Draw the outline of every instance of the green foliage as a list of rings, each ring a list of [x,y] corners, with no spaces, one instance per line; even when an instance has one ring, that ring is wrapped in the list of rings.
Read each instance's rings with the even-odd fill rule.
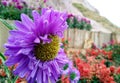
[[[19,76],[15,76],[13,75],[11,70],[4,64],[3,63],[4,63],[6,59],[4,55],[1,53],[0,54],[0,58],[2,61],[2,64],[0,64],[0,69],[3,70],[5,71],[3,72],[7,75],[3,76],[0,75],[0,83],[7,83],[5,82],[10,83],[15,83],[18,77]],[[13,65],[12,69],[12,71],[14,67]],[[2,72],[1,71],[1,73],[2,73]]]
[[[69,24],[69,28],[75,28],[83,30],[88,30],[88,31],[92,29],[92,28],[91,24],[84,21],[83,20],[79,21],[78,20],[75,16],[73,19],[69,18],[67,20],[68,26]]]
[[[91,81],[90,83],[101,83],[99,79],[100,78],[98,78],[95,76],[94,76]]]
[[[114,77],[114,79],[116,83],[120,83],[120,74],[115,74]]]
[[[60,80],[55,83],[62,83],[62,81]]]
[[[4,6],[1,2],[0,4],[0,18],[4,19],[15,20],[20,20],[20,14],[23,13],[24,13],[30,16],[31,18],[31,15],[32,9],[30,9],[26,7],[24,7],[24,8],[20,10],[21,9],[16,8],[13,6]]]
[[[120,44],[111,44],[113,45],[108,45],[105,49],[105,50],[110,51],[114,52],[112,54],[112,58],[115,63],[116,66],[120,66]]]
[[[77,82],[80,83],[87,83],[87,79],[81,79]]]
[[[113,65],[112,62],[111,63],[108,59],[105,63],[106,67],[109,67]]]
[[[0,54],[0,59],[4,62],[6,60],[5,56],[1,53]]]
[[[75,28],[74,22],[75,24],[75,22],[70,19],[67,19],[67,23],[70,29],[71,28]]]
[[[95,75],[90,82],[88,82],[88,79],[84,78],[85,79],[81,79],[77,82],[79,83],[101,83],[99,79],[99,77],[98,79]]]

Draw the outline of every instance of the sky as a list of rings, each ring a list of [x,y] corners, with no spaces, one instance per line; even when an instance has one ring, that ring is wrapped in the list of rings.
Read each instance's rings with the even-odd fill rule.
[[[109,20],[114,24],[118,26],[119,28],[120,26],[120,0],[87,0],[89,3],[99,11],[100,15],[105,17]]]

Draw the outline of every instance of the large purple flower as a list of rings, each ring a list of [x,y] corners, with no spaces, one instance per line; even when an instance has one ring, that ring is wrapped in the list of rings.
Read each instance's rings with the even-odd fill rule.
[[[32,11],[33,19],[32,21],[27,15],[23,14],[21,16],[21,21],[17,21],[15,22],[16,28],[16,30],[14,30],[10,31],[10,35],[8,39],[8,41],[5,45],[6,48],[5,55],[8,56],[8,59],[5,64],[8,66],[12,66],[13,65],[18,64],[17,68],[13,71],[15,75],[17,75],[21,77],[22,78],[26,78],[29,83],[35,83],[33,82],[42,83],[49,83],[47,82],[51,81],[51,83],[56,83],[57,80],[61,73],[61,71],[64,65],[69,62],[69,61],[64,52],[63,49],[60,48],[59,39],[59,38],[63,37],[63,33],[66,28],[67,30],[67,22],[66,24],[67,14],[65,13],[61,13],[52,9],[42,9],[41,14],[40,14],[36,11]]]

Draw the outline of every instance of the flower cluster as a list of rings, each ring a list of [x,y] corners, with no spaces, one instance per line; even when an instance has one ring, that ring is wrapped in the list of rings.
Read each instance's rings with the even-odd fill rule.
[[[119,66],[120,64],[119,60],[120,62],[120,55],[119,57],[120,53],[120,43],[118,43],[112,40],[113,41],[111,41],[107,44],[103,44],[106,46],[102,46],[104,47],[102,48],[108,52],[112,52],[110,57],[112,57],[112,59],[115,63],[116,66]]]
[[[96,60],[95,63],[89,63],[91,61],[85,62],[79,58],[75,58],[77,59],[74,61],[76,61],[76,65],[79,71],[80,73],[81,71],[81,81],[83,79],[87,79],[87,82],[90,83],[92,80],[93,82],[93,77],[97,77],[99,80],[99,82],[106,83],[115,83],[114,78],[115,77],[111,76],[112,72],[111,73],[110,68],[107,68],[105,64],[102,62],[97,63],[99,62],[96,63]],[[92,61],[94,62],[94,60]]]
[[[0,14],[0,18],[5,19],[16,20],[20,20],[20,17],[21,13],[24,13],[31,17],[32,17],[31,12],[32,14],[32,10],[36,10],[40,12],[43,6],[38,5],[38,7],[36,8],[34,7],[40,2],[39,1],[39,0],[34,1],[32,1],[33,2],[35,3],[35,6],[33,5],[32,3],[28,3],[31,2],[31,1],[21,0],[1,0],[0,3],[0,11],[1,9]],[[42,3],[41,4],[41,5],[45,4],[47,0],[40,0]]]
[[[83,17],[75,16],[71,14],[68,14],[68,18],[67,21],[70,29],[71,28],[77,28],[83,30],[91,30],[92,26],[91,25],[90,20],[86,19],[88,18]]]
[[[73,55],[73,60],[76,66],[80,73],[81,79],[80,77],[80,82],[87,83],[95,83],[93,82],[98,83],[118,83],[120,82],[119,77],[120,79],[120,69],[119,65],[118,67],[116,66],[114,61],[111,60],[113,60],[112,53],[113,55],[113,51],[107,51],[104,49],[88,49],[86,50],[84,51],[86,52],[82,52],[82,49],[81,51],[78,55],[78,53],[75,53],[74,57]]]
[[[30,16],[31,10],[32,9],[28,8],[26,3],[22,0],[1,0],[0,3],[0,11],[1,9],[0,14],[0,18],[4,19],[15,20],[20,20],[20,14],[23,13],[24,13]]]
[[[90,70],[91,72],[90,65],[88,64],[84,61],[78,58],[75,58],[75,63],[80,73],[81,77],[81,79],[84,78],[91,78],[91,73]]]
[[[45,4],[49,1],[47,0],[37,0],[33,1],[29,0],[29,1],[24,0],[28,6],[28,8],[30,8],[34,10],[41,10],[42,8],[48,6]]]
[[[64,66],[62,72],[62,80],[61,78],[62,82],[63,83],[65,82],[66,83],[66,81],[72,83],[77,83],[80,78],[80,74],[78,70],[74,67],[72,62],[70,62]]]
[[[96,57],[99,56],[97,57],[102,56],[104,58],[106,58],[110,60],[112,59],[112,54],[113,52],[111,51],[107,51],[103,49],[87,49],[86,52],[86,56],[92,56]]]
[[[26,3],[22,0],[2,0],[1,3],[5,6],[13,6],[19,9],[22,9]]]

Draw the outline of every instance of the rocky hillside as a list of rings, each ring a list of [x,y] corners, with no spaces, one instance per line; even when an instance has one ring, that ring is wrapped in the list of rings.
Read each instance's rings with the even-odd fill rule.
[[[70,13],[74,13],[72,14],[84,16],[90,19],[92,24],[93,28],[98,28],[100,31],[105,32],[109,32],[107,33],[111,32],[115,32],[119,33],[120,31],[120,29],[116,26],[113,24],[108,20],[104,17],[100,16],[98,10],[91,5],[89,3],[87,0],[48,0],[47,4],[45,5],[50,6],[51,6],[56,9],[61,11],[65,11],[64,10],[69,12]]]

